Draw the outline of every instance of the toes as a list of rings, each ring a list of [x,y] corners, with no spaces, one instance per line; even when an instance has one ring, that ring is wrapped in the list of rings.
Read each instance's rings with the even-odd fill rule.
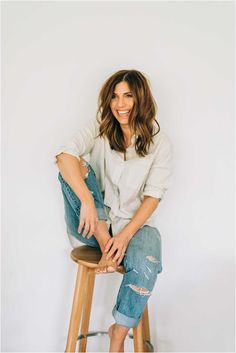
[[[100,267],[101,268],[98,268],[94,271],[98,274],[102,273],[102,268]]]
[[[99,273],[97,274],[102,273],[103,273],[107,272],[105,267],[98,267],[100,268],[96,269],[96,273]]]
[[[110,266],[106,266],[100,267],[95,270],[96,274],[105,273],[112,273],[116,271],[116,270],[113,266],[109,265]]]
[[[108,272],[115,272],[115,271],[114,267],[110,266],[108,266],[107,269]]]

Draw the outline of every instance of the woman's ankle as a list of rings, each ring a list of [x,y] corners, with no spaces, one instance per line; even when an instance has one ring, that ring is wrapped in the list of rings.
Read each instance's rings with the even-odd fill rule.
[[[103,254],[105,249],[105,248],[108,241],[109,241],[110,237],[107,238],[105,237],[101,239],[98,239],[95,237],[99,244],[100,248]]]
[[[114,331],[115,326],[116,328],[116,323],[112,325],[111,325],[109,329],[110,343],[110,347],[109,352],[124,352],[124,344],[125,338],[128,332],[124,335],[123,334],[122,339],[119,334],[118,337],[116,335]]]
[[[107,243],[111,237],[111,236],[108,230],[106,221],[104,220],[99,220],[98,223],[97,227],[94,233],[94,235],[99,244],[102,251],[103,252]]]
[[[125,338],[128,333],[129,329],[130,328],[124,327],[126,326],[119,325],[115,323],[113,327],[113,331],[112,333],[114,338],[119,340],[120,342],[124,341]]]

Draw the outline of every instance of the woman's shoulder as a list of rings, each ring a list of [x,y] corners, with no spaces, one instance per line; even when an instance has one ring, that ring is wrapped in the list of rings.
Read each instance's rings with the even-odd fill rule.
[[[156,153],[161,148],[169,148],[171,145],[171,141],[168,134],[160,126],[160,130],[158,132],[158,128],[156,128],[154,134],[155,134],[153,137],[153,144],[151,144],[150,149],[150,153]]]
[[[160,131],[156,134],[158,135],[155,135],[157,141],[164,143],[166,143],[170,142],[170,139],[168,133],[162,129],[160,129]]]
[[[91,134],[95,137],[99,134],[99,124],[96,118],[92,117],[85,121],[83,121],[83,122],[77,131],[78,132],[86,132],[86,131]]]

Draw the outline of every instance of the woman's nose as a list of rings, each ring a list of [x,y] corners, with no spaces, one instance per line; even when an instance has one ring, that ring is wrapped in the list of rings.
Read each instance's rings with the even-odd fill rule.
[[[118,108],[120,108],[124,106],[124,99],[122,98],[118,98],[117,105]]]

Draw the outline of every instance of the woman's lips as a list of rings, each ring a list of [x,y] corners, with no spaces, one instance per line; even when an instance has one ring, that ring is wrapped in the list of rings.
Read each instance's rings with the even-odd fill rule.
[[[124,117],[126,116],[131,112],[127,110],[125,111],[117,111],[119,115],[119,116]]]

